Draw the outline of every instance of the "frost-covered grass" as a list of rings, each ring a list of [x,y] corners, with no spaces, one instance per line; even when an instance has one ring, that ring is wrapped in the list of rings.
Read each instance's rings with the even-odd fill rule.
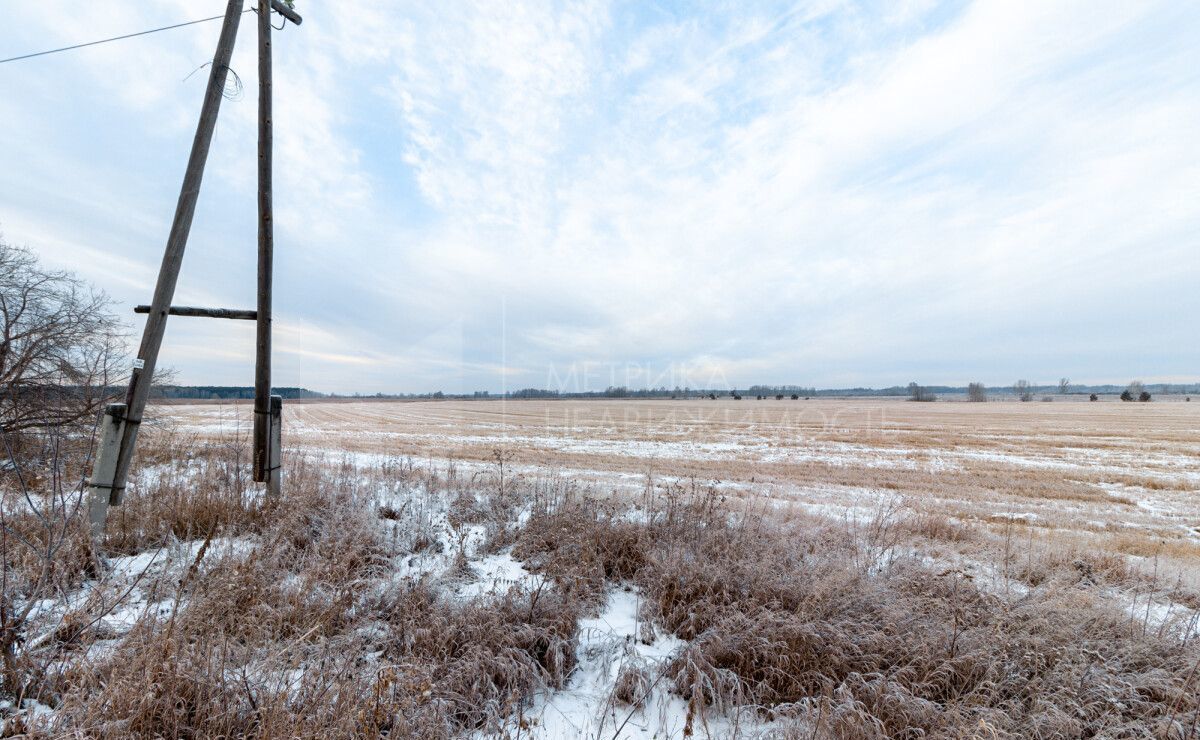
[[[805,738],[1187,736],[1198,719],[1196,629],[1200,595],[1156,560],[1043,537],[1043,530],[1015,514],[1003,522],[976,521],[939,512],[893,490],[828,488],[819,502],[677,476],[641,476],[640,487],[517,462],[507,449],[473,461],[367,455],[290,454],[282,499],[267,500],[248,481],[248,456],[238,440],[206,443],[160,430],[147,436],[136,484],[111,520],[100,561],[89,552],[77,509],[60,506],[63,557],[49,566],[38,554],[40,520],[6,478],[5,527],[24,538],[4,540],[6,643],[0,711],[8,734],[122,737],[801,737]]]

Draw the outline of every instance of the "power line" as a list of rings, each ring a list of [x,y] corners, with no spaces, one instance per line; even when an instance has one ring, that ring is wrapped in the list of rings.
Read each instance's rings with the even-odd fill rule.
[[[85,47],[116,41],[201,23],[222,19],[223,15],[189,21],[129,34],[74,45],[60,48],[33,53],[0,60],[0,64],[32,58]],[[253,12],[253,9],[246,9],[243,13]]]

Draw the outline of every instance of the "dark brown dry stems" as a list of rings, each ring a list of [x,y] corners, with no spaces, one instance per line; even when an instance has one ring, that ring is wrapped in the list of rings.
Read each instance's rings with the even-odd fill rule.
[[[1146,731],[1182,738],[1199,705],[1187,681],[1198,654],[1176,624],[1151,635],[1131,627],[1128,615],[1104,599],[1099,586],[1131,577],[1118,557],[1067,552],[1039,562],[1054,585],[1010,601],[976,587],[969,574],[954,568],[928,568],[910,558],[888,558],[889,568],[848,566],[876,545],[845,530],[750,515],[710,517],[696,511],[672,519],[652,515],[646,524],[633,524],[604,505],[580,500],[530,520],[515,551],[563,583],[586,583],[589,596],[606,580],[633,579],[648,599],[647,617],[691,644],[666,667],[675,690],[695,707],[725,711],[747,704],[810,728],[814,737],[959,737],[984,727],[1001,737],[1139,737]],[[899,529],[928,531],[927,523],[919,521]]]
[[[678,693],[690,706],[689,726],[701,733],[710,716],[746,711],[787,736],[829,738],[938,737],[1187,737],[1198,712],[1194,673],[1200,653],[1173,624],[1147,631],[1104,595],[1134,578],[1115,557],[1069,551],[1016,559],[1017,576],[1034,586],[1022,596],[1005,597],[982,588],[961,568],[925,564],[901,552],[909,542],[966,543],[984,536],[967,525],[893,510],[859,527],[722,501],[713,491],[694,486],[654,489],[641,498],[641,507],[537,480],[441,480],[401,462],[365,472],[350,463],[292,460],[284,499],[270,504],[246,493],[246,457],[230,447],[202,447],[187,456],[182,445],[156,449],[163,470],[130,494],[124,522],[113,527],[108,546],[131,553],[162,545],[166,538],[244,538],[247,548],[195,558],[161,596],[180,604],[169,620],[148,613],[120,640],[98,628],[79,632],[53,649],[72,659],[41,676],[39,700],[57,707],[50,726],[20,728],[35,735],[212,737],[340,736],[453,737],[472,730],[493,731],[521,712],[536,691],[564,686],[575,664],[577,620],[598,608],[614,585],[635,585],[644,597],[643,617],[689,645],[654,673],[631,663],[620,672],[612,699],[636,708],[652,687]],[[553,586],[467,601],[448,596],[434,574],[392,583],[396,564],[429,547],[430,531],[483,525],[491,538],[482,551],[506,547]],[[379,491],[423,497],[419,504],[391,506],[386,517],[373,497]],[[55,577],[68,586],[86,577],[69,559]],[[389,527],[428,529],[421,537],[391,537]],[[6,568],[25,569],[23,561],[6,552]]]
[[[245,492],[245,457],[215,446],[179,459],[179,468],[194,468],[189,477],[168,469],[129,492],[123,522],[110,530],[110,546],[136,552],[181,535],[205,540],[172,589],[168,583],[157,596],[180,607],[163,621],[148,612],[117,642],[104,629],[72,630],[70,640],[49,639],[50,649],[67,658],[58,671],[42,674],[37,699],[57,709],[51,725],[31,727],[29,717],[18,717],[7,729],[49,736],[78,733],[103,737],[334,736],[450,737],[465,729],[495,727],[537,689],[562,686],[575,661],[575,633],[581,605],[553,591],[535,594],[516,591],[479,603],[459,603],[428,579],[388,585],[392,569],[412,550],[389,540],[370,495],[381,487],[434,486],[436,480],[416,480],[411,467],[386,465],[366,476],[353,465],[292,461],[284,499],[268,504]],[[253,542],[248,551],[203,556],[214,535]],[[93,619],[82,612],[66,621]]]

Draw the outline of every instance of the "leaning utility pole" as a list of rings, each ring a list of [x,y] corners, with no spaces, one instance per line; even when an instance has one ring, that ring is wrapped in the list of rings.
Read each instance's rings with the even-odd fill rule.
[[[272,228],[271,201],[271,86],[270,13],[272,9],[298,26],[302,18],[279,0],[257,0],[260,74],[259,166],[258,311],[177,307],[171,305],[196,206],[204,170],[224,90],[242,10],[243,0],[229,0],[208,80],[204,100],[151,305],[138,307],[134,310],[148,315],[124,404],[111,404],[105,411],[89,489],[89,515],[94,536],[102,534],[109,506],[120,505],[169,315],[255,320],[257,324],[254,433],[254,481],[268,483],[269,492],[279,492],[281,401],[270,396]]]

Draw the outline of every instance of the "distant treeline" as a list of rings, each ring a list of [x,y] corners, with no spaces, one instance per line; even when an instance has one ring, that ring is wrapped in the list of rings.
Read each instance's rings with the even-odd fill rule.
[[[1111,384],[1089,385],[1072,383],[1067,386],[1066,395],[1112,394],[1117,395],[1129,388],[1128,384]],[[830,395],[905,396],[910,395],[911,387],[891,387],[874,391],[870,389],[853,389],[821,390],[818,395]],[[1177,394],[1200,394],[1200,383],[1184,384],[1157,383],[1159,384],[1142,384],[1142,388],[1151,393],[1168,395]],[[965,395],[968,391],[967,386],[921,386],[922,390],[935,394],[956,395]],[[1022,389],[1026,392],[1037,395],[1053,395],[1062,393],[1058,383],[1041,385],[1031,384]],[[985,390],[990,395],[1015,395],[1019,392],[1012,384],[999,386],[986,386]]]
[[[204,386],[190,386],[168,385],[154,387],[153,394],[156,398],[169,399],[218,399],[225,400],[254,399],[254,387]],[[274,387],[272,393],[287,399],[325,398],[329,395],[302,388],[294,387]]]
[[[611,399],[672,399],[720,397],[792,397],[803,398],[826,397],[909,397],[912,392],[910,386],[836,388],[818,389],[812,386],[759,384],[743,388],[702,389],[694,388],[633,388],[613,386],[601,391],[574,392],[534,388],[526,388],[503,393],[480,391],[462,394],[441,392],[398,394],[327,394],[296,387],[273,388],[273,392],[287,399],[457,399]],[[156,388],[155,397],[169,399],[220,399],[224,400],[253,399],[253,387],[169,385]],[[1145,384],[1145,390],[1156,395],[1185,394],[1200,394],[1200,384]],[[1126,389],[1125,385],[1072,385],[1068,389],[1068,395],[1112,394],[1117,395]],[[922,391],[939,396],[967,395],[967,386],[921,386]],[[1031,385],[1026,390],[1034,394],[1058,394],[1059,385]],[[986,392],[993,397],[1014,395],[1013,386],[987,387]]]
[[[510,398],[695,398],[715,396],[772,397],[776,396],[809,398],[818,397],[908,397],[912,394],[909,386],[834,388],[819,389],[811,386],[787,385],[753,385],[743,388],[700,389],[692,388],[668,388],[634,389],[623,387],[609,387],[603,391],[569,392],[531,388],[522,389],[504,394]],[[1128,386],[1115,384],[1093,385],[1069,385],[1068,395],[1119,394]],[[1144,389],[1155,394],[1200,394],[1200,384],[1145,384]],[[927,393],[950,396],[967,394],[968,386],[920,386]],[[1030,385],[1026,390],[1036,394],[1059,394],[1059,384],[1049,385]],[[998,396],[1012,395],[1015,391],[1011,385],[987,387],[988,394]],[[478,392],[464,397],[502,397]]]

